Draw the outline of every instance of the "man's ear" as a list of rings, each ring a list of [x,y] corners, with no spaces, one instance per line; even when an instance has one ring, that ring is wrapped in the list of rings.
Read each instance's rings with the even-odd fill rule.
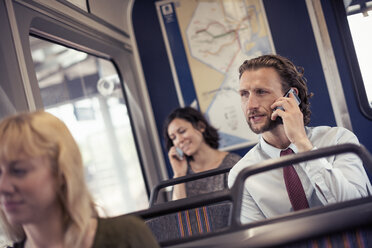
[[[201,121],[200,120],[197,124],[197,129],[201,132],[203,133],[204,132],[206,128],[206,124]]]

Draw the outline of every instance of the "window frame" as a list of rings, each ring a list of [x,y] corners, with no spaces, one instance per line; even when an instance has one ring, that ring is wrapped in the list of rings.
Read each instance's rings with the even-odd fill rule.
[[[149,198],[151,188],[157,184],[162,179],[161,171],[158,167],[162,165],[155,163],[159,160],[156,154],[153,153],[151,135],[148,130],[143,111],[143,104],[140,91],[137,85],[138,79],[134,69],[134,61],[130,43],[127,35],[123,32],[117,32],[117,29],[110,29],[110,25],[104,22],[98,24],[96,18],[91,18],[89,13],[82,13],[73,9],[69,9],[69,13],[63,13],[63,11],[51,9],[47,6],[27,0],[22,1],[14,1],[10,3],[13,9],[17,28],[17,33],[19,34],[20,44],[15,44],[15,49],[21,50],[24,61],[26,73],[29,79],[30,92],[25,92],[25,95],[31,94],[37,109],[43,109],[43,104],[34,67],[29,40],[30,35],[43,39],[111,61],[115,67],[121,80],[123,95],[128,109],[128,113],[141,169],[147,194]],[[88,21],[70,18],[69,15],[80,16]],[[54,2],[58,5],[63,3]],[[22,67],[21,63],[18,67]]]
[[[367,119],[372,120],[372,109],[368,101],[364,83],[360,69],[359,64],[351,34],[350,28],[348,22],[347,15],[343,1],[336,0],[332,0],[332,5],[335,15],[337,26],[339,30],[339,34],[341,38],[341,41],[345,55],[347,60],[346,62],[351,74],[351,79],[354,89],[355,94],[357,99],[358,106],[362,113]]]

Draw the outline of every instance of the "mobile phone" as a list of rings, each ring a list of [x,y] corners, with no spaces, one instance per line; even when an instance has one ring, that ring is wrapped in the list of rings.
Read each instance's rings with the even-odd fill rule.
[[[181,161],[183,159],[184,155],[183,151],[178,147],[176,147],[176,151],[177,155]]]
[[[297,104],[300,105],[301,101],[297,94],[296,93],[293,89],[294,88],[290,88],[284,96],[285,97],[289,97],[289,94],[292,93],[295,97]],[[284,112],[284,108],[281,106],[276,107],[274,110],[279,109],[283,110]]]

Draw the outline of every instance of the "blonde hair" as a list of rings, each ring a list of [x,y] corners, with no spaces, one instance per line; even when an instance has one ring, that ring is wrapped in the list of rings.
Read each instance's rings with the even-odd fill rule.
[[[65,234],[64,243],[64,247],[82,247],[83,240],[87,232],[91,218],[97,216],[93,201],[85,183],[82,159],[78,146],[65,124],[53,115],[43,111],[39,111],[31,113],[23,113],[8,117],[0,123],[0,161],[10,161],[19,159],[21,157],[28,158],[40,156],[45,156],[50,159],[53,173],[55,173],[56,180],[61,180],[61,186],[59,191],[57,192],[63,214],[63,222]],[[22,226],[9,223],[6,218],[2,209],[0,211],[0,220],[7,236],[14,242],[24,239],[25,235]]]

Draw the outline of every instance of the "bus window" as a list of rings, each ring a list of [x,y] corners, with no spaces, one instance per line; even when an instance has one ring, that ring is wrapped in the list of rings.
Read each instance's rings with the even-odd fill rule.
[[[372,29],[372,10],[368,11],[366,9],[363,13],[359,12],[359,13],[348,15],[348,21],[359,64],[369,105],[370,108],[372,108],[372,72],[370,69],[372,65],[371,63],[372,49],[372,33],[368,31]],[[372,3],[370,7],[372,9]]]
[[[112,62],[101,58],[35,37],[30,35],[30,43],[34,65],[42,99],[45,110],[53,114],[63,120],[69,128],[77,141],[82,153],[85,169],[86,179],[101,216],[114,216],[146,208],[149,205],[143,176],[132,130],[129,113],[128,113],[119,76]]]

